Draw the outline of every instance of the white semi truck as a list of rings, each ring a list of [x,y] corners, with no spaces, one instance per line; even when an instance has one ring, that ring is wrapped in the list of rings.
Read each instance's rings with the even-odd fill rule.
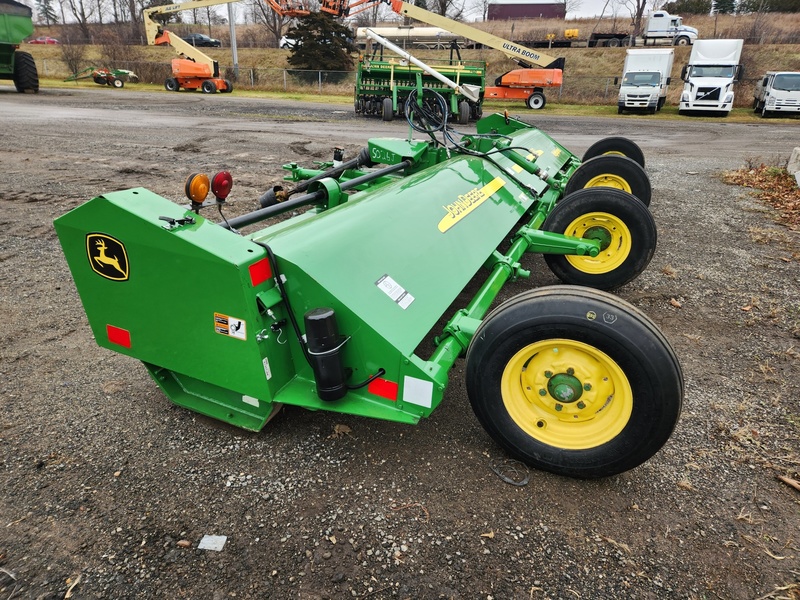
[[[679,105],[679,114],[688,114],[694,112],[704,112],[729,113],[733,106],[734,96],[734,84],[740,80],[742,72],[740,60],[743,43],[742,39],[712,39],[696,41],[692,48],[688,64],[683,67],[680,78],[685,82]]]
[[[753,107],[755,112],[760,113],[763,118],[776,113],[783,113],[796,114],[800,113],[800,72],[769,71],[758,82],[754,91],[754,98]]]
[[[674,58],[674,50],[670,48],[652,49],[627,49],[618,96],[618,113],[621,114],[625,111],[647,111],[653,114],[663,106],[666,100],[667,88],[671,80],[671,74]]]

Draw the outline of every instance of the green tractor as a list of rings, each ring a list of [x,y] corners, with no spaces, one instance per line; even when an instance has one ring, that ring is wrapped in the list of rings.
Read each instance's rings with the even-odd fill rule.
[[[27,6],[13,0],[0,0],[0,79],[12,79],[18,92],[31,93],[39,93],[39,81],[37,69],[33,58],[29,53],[18,50],[19,44],[26,38],[33,34],[32,10]]]

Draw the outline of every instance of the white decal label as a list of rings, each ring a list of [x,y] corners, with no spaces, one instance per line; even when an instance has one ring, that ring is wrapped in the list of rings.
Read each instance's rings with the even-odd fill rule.
[[[428,408],[432,407],[432,398],[433,384],[432,382],[419,379],[413,377],[405,376],[403,386],[403,394],[402,401],[408,403]]]
[[[386,274],[376,281],[376,286],[381,290],[399,306],[405,310],[416,299],[394,280]]]
[[[214,313],[214,326],[217,333],[242,340],[246,340],[246,322],[240,319],[219,313]]]
[[[267,381],[268,380],[270,380],[272,376],[271,369],[269,363],[268,357],[264,357],[263,361],[262,361]]]
[[[256,398],[245,395],[243,395],[242,400],[244,403],[253,406],[257,408],[259,407],[259,400]]]

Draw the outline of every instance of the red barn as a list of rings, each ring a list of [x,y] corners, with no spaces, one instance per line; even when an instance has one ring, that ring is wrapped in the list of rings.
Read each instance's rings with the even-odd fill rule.
[[[539,3],[528,0],[503,0],[505,1],[489,3],[487,17],[488,20],[504,20],[530,18],[553,18],[564,19],[566,15],[566,7],[565,3]]]

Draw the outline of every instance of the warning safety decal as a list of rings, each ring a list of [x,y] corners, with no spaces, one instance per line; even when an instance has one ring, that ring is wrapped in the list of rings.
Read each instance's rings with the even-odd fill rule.
[[[398,305],[405,310],[414,301],[414,297],[387,274],[385,274],[375,282],[376,286],[394,301]]]
[[[246,340],[246,322],[240,319],[219,313],[214,313],[214,326],[217,333],[242,340]]]

